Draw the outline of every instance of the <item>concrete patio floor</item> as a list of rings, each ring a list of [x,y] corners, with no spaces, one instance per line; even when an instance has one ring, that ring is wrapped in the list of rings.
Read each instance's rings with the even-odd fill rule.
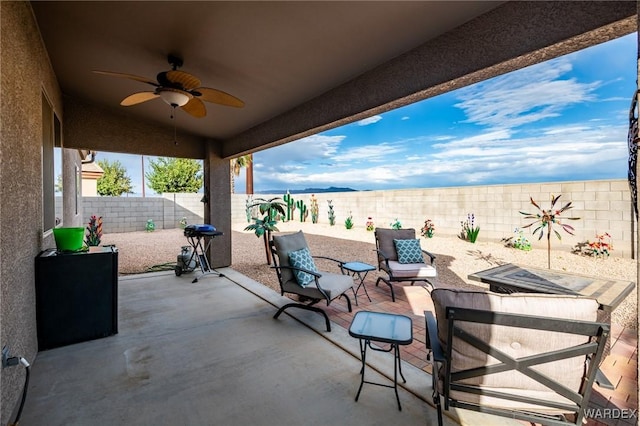
[[[335,324],[331,333],[327,333],[315,313],[293,310],[299,321],[287,314],[272,320],[275,309],[289,300],[229,268],[224,268],[225,278],[207,276],[192,284],[192,276],[176,277],[171,271],[123,277],[119,281],[119,333],[113,336],[40,352],[34,362],[27,399],[21,421],[22,425],[221,425],[288,425],[298,424],[317,425],[436,424],[436,411],[422,399],[430,398],[430,375],[403,360],[403,372],[408,382],[399,391],[403,411],[398,411],[392,389],[365,384],[358,402],[353,400],[358,389],[360,367],[358,341],[350,337],[345,329]],[[385,353],[370,353],[366,379],[387,383],[394,372],[392,357]],[[508,420],[464,412],[462,424],[515,424]],[[446,417],[447,426],[457,423]]]
[[[33,364],[31,381],[21,423],[25,425],[171,425],[287,425],[291,424],[332,425],[340,424],[359,425],[393,424],[414,425],[436,425],[436,411],[430,404],[431,378],[418,361],[423,357],[424,327],[418,311],[428,304],[421,287],[407,287],[395,293],[410,303],[414,322],[414,345],[401,348],[406,384],[400,384],[402,411],[398,411],[392,389],[365,384],[358,402],[353,401],[361,378],[358,341],[347,334],[348,320],[340,300],[331,305],[332,332],[326,333],[323,319],[316,313],[297,310],[288,311],[276,321],[272,317],[277,308],[290,300],[229,268],[223,268],[224,278],[207,276],[192,284],[192,274],[176,277],[172,271],[119,277],[119,333],[113,336],[41,352]],[[454,409],[445,416],[445,425],[523,425],[512,420]],[[389,353],[368,352],[367,380],[389,384],[393,376],[393,360]],[[360,309],[382,310],[399,308],[401,301],[391,304],[386,289],[367,284],[373,302],[368,301],[361,290],[353,314]]]

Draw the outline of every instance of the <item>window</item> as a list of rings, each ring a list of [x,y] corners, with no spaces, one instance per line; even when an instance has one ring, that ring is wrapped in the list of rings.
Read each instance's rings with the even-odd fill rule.
[[[47,232],[62,223],[62,154],[61,141],[62,137],[61,124],[45,94],[43,92],[42,97],[42,177],[43,189],[42,193],[43,199],[43,231]],[[60,194],[56,197],[56,189],[58,185]],[[61,178],[56,178],[57,174]]]

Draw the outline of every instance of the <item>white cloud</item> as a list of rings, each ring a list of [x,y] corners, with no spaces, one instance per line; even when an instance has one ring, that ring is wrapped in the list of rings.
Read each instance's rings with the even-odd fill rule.
[[[622,101],[631,103],[631,98],[627,98],[619,96],[612,96],[614,97],[610,97],[601,99],[601,101],[607,101],[605,102],[616,101]]]
[[[320,134],[307,137],[254,154],[254,159],[256,166],[260,167],[258,164],[271,168],[278,167],[288,163],[302,163],[312,161],[331,159],[336,154],[341,143],[347,137],[343,135],[329,136]]]
[[[337,162],[374,162],[385,161],[391,156],[402,152],[406,150],[406,145],[399,143],[380,143],[382,144],[370,145],[365,145],[347,149],[333,159]]]
[[[539,121],[546,118],[559,116],[561,110],[571,105],[595,100],[594,91],[600,86],[601,82],[579,83],[576,78],[560,79],[572,70],[572,66],[567,58],[559,58],[539,64],[477,84],[461,90],[458,97],[462,101],[454,105],[464,111],[468,118],[465,122],[494,127],[502,127],[511,128]]]
[[[476,147],[493,144],[499,141],[507,140],[512,136],[512,132],[506,129],[497,129],[492,131],[465,138],[453,140],[454,138],[449,138],[452,142],[441,143],[433,144],[433,148],[437,149],[441,149],[445,148],[449,150],[456,147],[467,147],[471,146]]]
[[[445,141],[455,139],[455,136],[451,135],[440,135],[442,136],[438,136],[432,137],[432,140],[439,141]]]
[[[383,119],[383,117],[379,115],[375,115],[375,116],[370,117],[357,121],[358,126],[365,126],[376,123],[381,120]]]
[[[418,137],[395,142],[351,148],[335,156],[331,166],[323,166],[287,163],[260,173],[263,184],[262,189],[274,189],[343,186],[358,189],[379,189],[405,187],[449,186],[505,182],[522,182],[534,177],[538,180],[557,180],[557,177],[586,179],[594,178],[626,166],[626,128],[613,126],[588,127],[581,124],[568,124],[564,126],[540,128],[534,134],[518,135],[507,129],[496,129],[470,137],[451,140],[432,145],[436,152],[413,151],[411,147],[420,142],[434,138]]]
[[[580,125],[568,125],[564,127],[553,127],[542,129],[534,136],[509,139],[480,138],[481,142],[476,144],[462,143],[458,141],[438,145],[439,151],[431,156],[435,161],[450,164],[447,174],[452,183],[467,184],[485,182],[490,178],[494,181],[506,182],[521,181],[530,176],[534,176],[538,179],[550,178],[554,180],[559,176],[573,176],[578,175],[582,178],[596,177],[606,171],[610,173],[614,164],[618,170],[626,165],[626,148],[625,129],[619,127],[607,126],[590,128]]]
[[[409,116],[403,116],[401,119],[402,121],[407,120],[411,119],[410,118]]]

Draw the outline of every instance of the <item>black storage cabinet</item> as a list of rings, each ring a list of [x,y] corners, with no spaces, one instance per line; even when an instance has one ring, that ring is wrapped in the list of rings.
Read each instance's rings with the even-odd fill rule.
[[[41,252],[35,259],[37,338],[40,351],[113,335],[118,332],[117,315],[118,254],[116,247],[92,247],[91,251],[82,253],[61,254],[52,249]]]

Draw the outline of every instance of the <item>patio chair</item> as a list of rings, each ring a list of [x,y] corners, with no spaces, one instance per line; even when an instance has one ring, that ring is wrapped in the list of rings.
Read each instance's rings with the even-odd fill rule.
[[[416,282],[425,282],[434,287],[432,281],[437,278],[437,271],[435,265],[435,255],[421,249],[419,242],[416,238],[415,229],[394,229],[376,228],[374,233],[378,258],[378,269],[384,272],[388,277],[380,276],[376,282],[376,287],[381,280],[388,285],[391,291],[392,301],[396,301],[392,283],[403,282],[411,282],[411,286]],[[425,263],[423,253],[429,257],[429,263]]]
[[[491,293],[439,288],[432,291],[435,315],[426,310],[427,346],[431,345],[433,368],[433,396],[438,414],[438,424],[442,425],[442,399],[446,410],[455,407],[546,425],[581,425],[610,327],[606,324],[596,322],[598,307],[597,300],[576,296],[529,294],[500,295]]]
[[[300,302],[289,303],[281,307],[273,317],[277,319],[282,312],[289,308],[293,307],[317,312],[323,315],[325,319],[327,331],[331,331],[330,322],[328,316],[324,310],[314,305],[323,300],[325,300],[328,307],[335,298],[344,297],[347,303],[348,311],[352,311],[351,302],[345,292],[353,287],[354,282],[351,276],[340,273],[319,272],[315,266],[313,259],[325,259],[336,262],[339,268],[344,262],[331,258],[320,256],[311,256],[303,233],[300,231],[296,233],[281,235],[274,235],[270,245],[273,256],[274,268],[277,273],[282,295],[286,293],[298,295]],[[307,303],[302,302],[307,299]]]

